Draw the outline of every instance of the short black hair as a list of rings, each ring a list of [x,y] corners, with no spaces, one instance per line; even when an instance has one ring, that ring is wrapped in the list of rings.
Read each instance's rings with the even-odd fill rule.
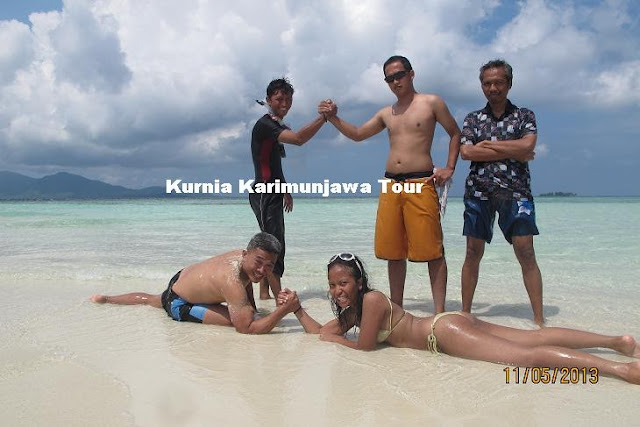
[[[408,71],[412,70],[412,67],[409,61],[406,57],[398,55],[394,55],[387,59],[383,65],[383,75],[385,72],[386,66],[394,62],[401,62],[405,70]]]
[[[247,250],[260,249],[264,250],[264,251],[278,255],[281,254],[282,246],[276,237],[268,233],[264,232],[260,232],[253,236],[249,242],[247,246]]]
[[[293,87],[287,78],[283,77],[276,79],[272,80],[267,87],[266,94],[267,98],[269,98],[278,91],[283,91],[287,95],[293,95],[294,91]]]
[[[482,82],[483,73],[488,69],[495,68],[505,68],[506,77],[510,85],[512,84],[513,74],[513,70],[511,65],[503,59],[495,59],[488,62],[481,67],[479,77],[480,81]]]

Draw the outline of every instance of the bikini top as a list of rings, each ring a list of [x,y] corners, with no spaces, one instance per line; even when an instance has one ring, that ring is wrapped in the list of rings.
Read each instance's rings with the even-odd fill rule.
[[[389,330],[382,329],[378,331],[377,339],[377,343],[385,342],[389,336],[398,325],[404,316],[406,312],[403,312],[400,318],[397,322],[395,326],[392,327],[393,308],[390,298],[385,295],[387,299],[390,306],[389,325]]]

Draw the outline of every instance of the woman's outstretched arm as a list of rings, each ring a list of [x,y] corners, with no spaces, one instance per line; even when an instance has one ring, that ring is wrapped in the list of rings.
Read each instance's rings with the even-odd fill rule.
[[[299,307],[293,311],[294,314],[304,329],[306,333],[315,334],[319,334],[322,327],[322,325],[310,316],[304,309],[300,303]],[[298,298],[295,292],[287,288],[285,288],[278,293],[276,303],[279,306],[285,303],[289,299],[294,298]]]
[[[334,319],[323,325],[318,322],[305,311],[304,307],[300,304],[299,308],[293,311],[294,313],[306,333],[315,334],[329,334],[337,336],[341,336],[349,329],[353,328],[353,323],[346,329],[340,325],[338,319]],[[277,305],[283,304],[289,298],[297,297],[294,292],[288,289],[284,289],[278,294],[277,301]],[[353,316],[349,316],[350,319]]]

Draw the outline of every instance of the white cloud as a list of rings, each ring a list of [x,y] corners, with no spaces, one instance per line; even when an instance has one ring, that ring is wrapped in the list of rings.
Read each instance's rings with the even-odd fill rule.
[[[594,78],[595,88],[587,94],[593,104],[601,103],[606,106],[611,106],[615,107],[621,105],[630,104],[636,107],[640,106],[640,60],[626,63],[622,63],[617,66],[615,70],[610,70],[604,71]]]
[[[0,38],[2,42],[0,45],[0,84],[4,84],[13,80],[17,71],[27,65],[33,59],[33,51],[30,42],[31,37],[28,26],[15,20],[13,21],[0,21]]]
[[[538,158],[541,157],[545,157],[549,154],[550,150],[548,145],[544,144],[536,144],[535,151],[535,153]]]
[[[382,62],[392,54],[406,54],[415,68],[417,89],[442,95],[458,118],[484,101],[476,78],[480,64],[502,55],[515,66],[514,96],[529,103],[558,106],[573,105],[589,109],[636,107],[640,98],[637,23],[629,11],[631,3],[619,0],[588,6],[573,2],[523,1],[514,16],[504,16],[506,8],[497,0],[470,1],[418,0],[395,2],[384,0],[357,2],[346,0],[291,2],[284,0],[219,2],[192,0],[178,2],[171,0],[64,0],[64,11],[31,14],[31,27],[16,21],[0,21],[0,146],[5,164],[74,166],[115,165],[125,168],[139,166],[163,168],[170,164],[203,165],[236,160],[247,150],[251,124],[264,110],[252,101],[263,97],[267,82],[277,76],[288,75],[297,90],[290,120],[297,128],[313,117],[318,100],[332,97],[349,120],[360,123],[394,98],[382,80]]]

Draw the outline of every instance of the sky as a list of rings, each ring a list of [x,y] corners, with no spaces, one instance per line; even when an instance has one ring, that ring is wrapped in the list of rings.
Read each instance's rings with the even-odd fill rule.
[[[0,12],[0,169],[37,177],[64,171],[132,188],[166,184],[165,179],[181,179],[185,182],[231,182],[254,177],[250,151],[251,128],[266,110],[254,101],[264,98],[268,81],[285,75],[295,87],[294,104],[285,120],[295,131],[314,119],[318,102],[329,97],[338,105],[340,117],[358,126],[395,99],[383,79],[382,63],[395,53],[408,57],[415,71],[414,85],[419,92],[441,95],[460,127],[466,114],[486,104],[478,78],[478,67],[493,58],[504,58],[514,67],[514,81],[509,97],[514,104],[534,110],[539,130],[535,161],[530,162],[533,195],[559,190],[584,195],[640,195],[635,173],[640,167],[640,34],[640,3],[634,0],[573,1],[423,0],[310,1],[194,0],[4,0]],[[288,182],[376,182],[382,176],[388,151],[386,131],[358,145],[342,136],[328,123],[303,147],[289,146],[283,165]],[[440,127],[436,133],[432,153],[436,166],[445,164],[449,138]],[[459,159],[450,194],[462,196],[469,163]]]

